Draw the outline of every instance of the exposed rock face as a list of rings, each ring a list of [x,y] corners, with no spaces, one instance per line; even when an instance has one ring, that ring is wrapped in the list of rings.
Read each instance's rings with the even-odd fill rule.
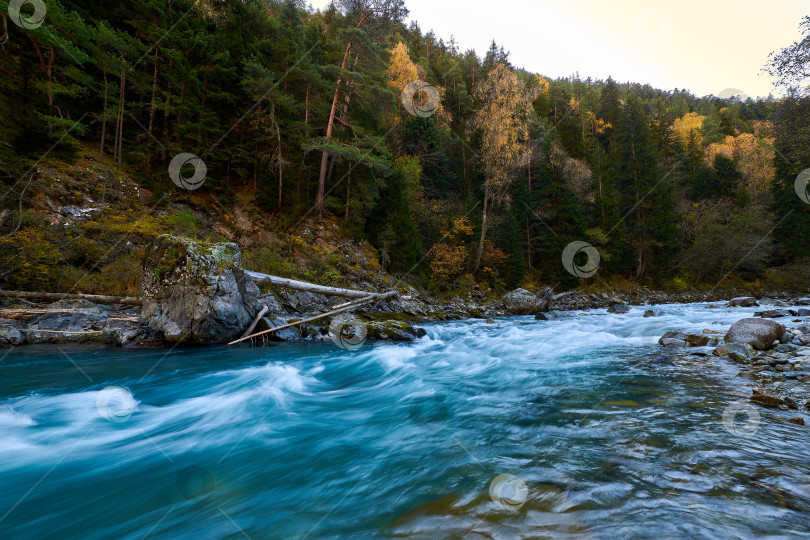
[[[786,330],[784,326],[771,320],[752,318],[747,319],[743,319],[733,324],[730,328],[724,339],[728,343],[746,343],[758,350],[767,350],[784,335]]]
[[[728,302],[727,307],[756,307],[759,305],[755,297],[738,297],[733,299]]]
[[[0,345],[20,345],[23,341],[24,337],[21,331],[22,325],[16,321],[8,319],[0,319]]]
[[[514,315],[526,315],[535,314],[539,309],[537,297],[527,290],[520,288],[506,294],[502,297],[502,301],[507,311]]]
[[[148,247],[142,262],[141,285],[143,302],[142,318],[146,319],[151,328],[162,333],[168,341],[207,344],[225,343],[240,335],[252,321],[259,309],[257,300],[260,290],[244,273],[241,267],[241,254],[237,245],[232,243],[208,245],[181,238],[163,235]]]

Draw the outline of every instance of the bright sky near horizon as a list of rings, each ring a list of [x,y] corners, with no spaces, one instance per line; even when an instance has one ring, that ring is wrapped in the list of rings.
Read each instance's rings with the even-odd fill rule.
[[[770,53],[800,39],[799,23],[810,11],[808,0],[682,0],[678,2],[654,0],[500,0],[496,2],[477,0],[406,0],[411,19],[418,22],[423,32],[431,30],[446,43],[453,34],[461,51],[473,48],[480,56],[487,50],[492,39],[509,51],[513,65],[553,78],[566,77],[578,72],[581,78],[606,79],[609,75],[618,81],[647,83],[661,89],[685,88],[697,95],[719,94],[733,87],[751,96],[766,96],[773,91],[772,79],[761,71]],[[331,0],[307,0],[317,10],[326,7]]]

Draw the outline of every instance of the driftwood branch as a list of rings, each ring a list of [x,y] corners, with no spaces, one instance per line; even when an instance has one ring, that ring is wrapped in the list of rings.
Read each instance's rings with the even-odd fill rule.
[[[364,298],[338,306],[330,311],[322,314],[305,319],[253,334],[228,343],[228,346],[234,345],[256,337],[317,320],[330,316],[339,314],[350,310],[365,304],[390,298],[397,295],[397,291],[392,291],[385,293],[368,295]]]
[[[142,301],[137,298],[100,295],[95,295],[76,293],[51,293],[35,292],[13,291],[0,290],[0,297],[15,297],[25,299],[51,301],[84,299],[95,303],[104,304],[115,304],[137,306],[142,305]]]
[[[242,338],[250,336],[253,331],[256,327],[261,319],[269,310],[268,306],[263,306],[261,310],[258,314],[254,319],[252,323],[248,328],[243,334]]]
[[[332,296],[341,296],[351,298],[365,298],[375,293],[371,292],[324,286],[255,272],[246,270],[245,273],[256,285],[260,287],[269,285],[279,287]]]

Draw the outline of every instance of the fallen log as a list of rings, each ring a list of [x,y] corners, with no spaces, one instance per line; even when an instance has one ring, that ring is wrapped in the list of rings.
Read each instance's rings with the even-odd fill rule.
[[[23,332],[38,333],[58,334],[75,335],[84,335],[99,334],[103,334],[103,331],[64,331],[58,330],[36,329],[19,329]]]
[[[0,297],[14,297],[24,299],[51,301],[84,299],[99,304],[113,304],[137,306],[143,305],[141,299],[130,297],[124,297],[101,295],[94,295],[78,293],[55,293],[12,291],[0,290]]]
[[[242,338],[250,336],[251,332],[255,329],[261,319],[269,310],[268,306],[263,306],[261,310],[258,314],[254,319],[252,323],[248,328],[243,334]]]
[[[243,337],[237,340],[228,343],[228,347],[260,336],[302,324],[315,321],[326,317],[342,313],[371,302],[388,299],[397,295],[397,291],[388,291],[390,292],[379,294],[373,294],[361,299],[341,305],[330,311],[319,315],[284,325]]]
[[[266,286],[273,286],[332,296],[341,296],[351,298],[365,298],[374,293],[370,292],[325,286],[264,274],[257,272],[245,270],[245,274],[259,287]]]

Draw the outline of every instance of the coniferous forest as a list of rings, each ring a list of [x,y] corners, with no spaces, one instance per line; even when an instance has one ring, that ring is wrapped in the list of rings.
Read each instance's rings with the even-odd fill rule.
[[[599,280],[626,280],[657,287],[712,287],[721,282],[803,286],[810,266],[810,205],[796,194],[796,177],[810,165],[810,103],[806,83],[810,41],[810,17],[800,21],[805,40],[774,53],[763,69],[778,77],[780,85],[767,100],[736,94],[698,97],[686,91],[656,89],[637,81],[595,80],[574,75],[557,80],[513,66],[507,48],[494,42],[482,58],[409,22],[403,0],[338,0],[321,12],[295,0],[104,0],[93,2],[43,0],[45,18],[35,21],[37,1],[24,4],[16,22],[10,12],[19,2],[1,1],[0,175],[4,186],[0,247],[7,289],[54,289],[61,279],[55,264],[97,272],[92,242],[115,228],[99,216],[94,231],[57,229],[29,209],[49,193],[30,186],[43,183],[43,165],[55,159],[68,164],[88,151],[149,194],[143,210],[206,201],[218,212],[248,198],[276,229],[294,234],[296,225],[323,218],[335,220],[349,237],[370,241],[386,271],[439,289],[474,280],[501,289],[529,282],[576,286],[580,281],[561,265],[561,254],[571,242],[583,242],[599,251]],[[205,165],[204,185],[190,187],[186,182]],[[182,182],[171,182],[172,167]]]

